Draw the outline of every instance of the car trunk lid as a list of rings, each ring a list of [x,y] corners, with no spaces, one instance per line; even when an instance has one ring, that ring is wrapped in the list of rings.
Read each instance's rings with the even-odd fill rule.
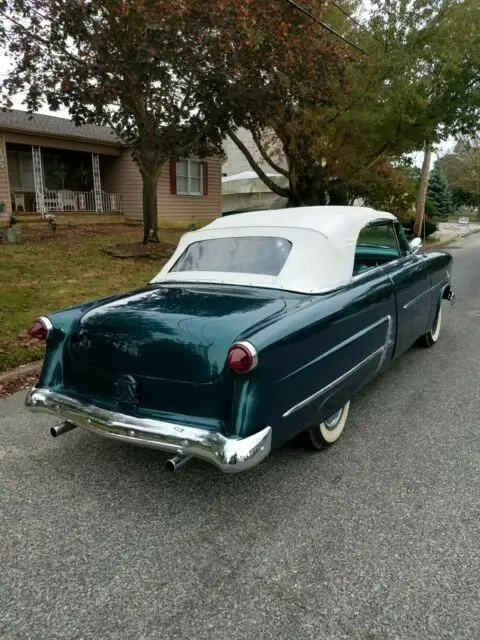
[[[285,306],[285,301],[279,292],[255,289],[194,286],[166,285],[150,287],[89,311],[82,317],[70,338],[69,350],[72,360],[102,369],[112,369],[135,376],[140,375],[162,380],[202,383],[210,382],[220,376],[224,368],[228,349],[238,336],[254,325],[280,312]]]

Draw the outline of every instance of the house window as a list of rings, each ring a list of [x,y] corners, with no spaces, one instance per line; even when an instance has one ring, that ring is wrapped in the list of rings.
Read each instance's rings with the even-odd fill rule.
[[[31,153],[26,152],[8,151],[7,156],[9,180],[10,188],[19,190],[32,191],[34,190],[34,185],[33,162]]]
[[[202,167],[203,163],[199,161],[189,160],[185,160],[176,162],[176,193],[182,195],[202,195],[203,191],[203,183],[202,185],[203,174]]]
[[[10,188],[13,189],[22,189],[22,182],[20,168],[19,164],[18,153],[14,152],[7,152],[7,156],[8,172]]]

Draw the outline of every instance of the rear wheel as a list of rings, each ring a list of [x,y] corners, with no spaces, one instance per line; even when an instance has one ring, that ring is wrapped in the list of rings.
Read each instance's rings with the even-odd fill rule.
[[[432,347],[438,340],[440,336],[441,327],[442,321],[442,304],[440,300],[438,308],[436,317],[432,327],[428,332],[421,337],[419,342],[422,346],[427,347]]]
[[[344,429],[348,417],[350,402],[347,402],[342,408],[333,414],[323,422],[313,427],[305,434],[307,444],[315,449],[320,450],[331,445],[339,439]]]

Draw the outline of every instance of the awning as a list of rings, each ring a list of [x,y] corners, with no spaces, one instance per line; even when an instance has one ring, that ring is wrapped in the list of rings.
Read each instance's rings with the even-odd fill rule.
[[[230,195],[242,193],[268,193],[272,191],[269,188],[258,176],[254,171],[246,171],[228,176],[222,178],[222,195]],[[279,187],[288,187],[288,179],[277,173],[270,173],[265,174],[274,181]]]

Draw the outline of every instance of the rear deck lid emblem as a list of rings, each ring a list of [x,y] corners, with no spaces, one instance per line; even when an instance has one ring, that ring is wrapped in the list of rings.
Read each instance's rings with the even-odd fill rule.
[[[115,385],[115,390],[118,404],[126,406],[137,406],[139,402],[139,386],[134,377],[128,374],[125,374],[116,380]]]

